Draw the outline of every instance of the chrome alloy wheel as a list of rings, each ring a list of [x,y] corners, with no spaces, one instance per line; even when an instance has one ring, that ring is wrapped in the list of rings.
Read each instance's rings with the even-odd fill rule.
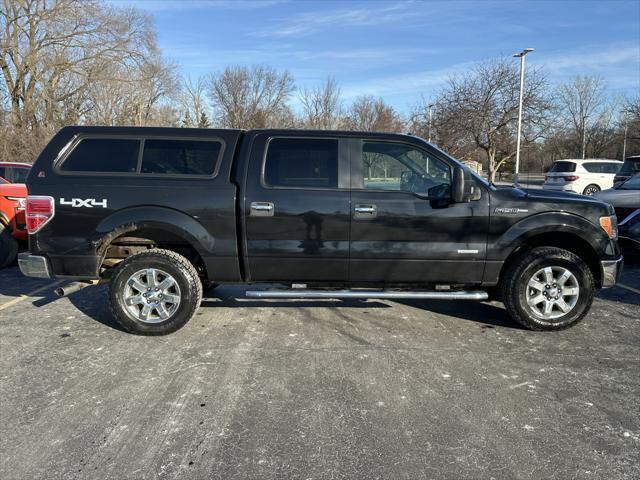
[[[541,318],[548,320],[556,319],[565,315],[571,311],[576,305],[579,297],[580,290],[577,279],[573,273],[564,267],[554,266],[548,266],[539,270],[532,276],[527,285],[526,298],[527,303],[535,315]]]
[[[136,272],[130,276],[123,291],[122,300],[127,312],[132,319],[146,323],[158,323],[169,319],[178,309],[181,299],[180,289],[176,280],[169,274],[161,270],[153,268],[147,268]]]

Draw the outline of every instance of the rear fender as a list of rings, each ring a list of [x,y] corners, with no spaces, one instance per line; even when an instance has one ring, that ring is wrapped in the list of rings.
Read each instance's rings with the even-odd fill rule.
[[[127,233],[146,228],[150,228],[167,231],[181,237],[195,249],[201,257],[205,258],[213,254],[215,246],[215,239],[201,224],[191,217],[181,212],[169,208],[149,206],[143,206],[120,210],[102,220],[96,230],[96,236],[92,241],[98,255],[104,256],[109,245],[114,239]]]

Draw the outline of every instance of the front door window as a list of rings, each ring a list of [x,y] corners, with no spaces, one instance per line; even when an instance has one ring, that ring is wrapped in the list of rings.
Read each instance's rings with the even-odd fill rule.
[[[446,198],[450,197],[451,171],[447,164],[410,145],[387,142],[377,142],[363,142],[362,158],[363,164],[363,184],[365,189],[370,190],[405,191],[432,198]]]

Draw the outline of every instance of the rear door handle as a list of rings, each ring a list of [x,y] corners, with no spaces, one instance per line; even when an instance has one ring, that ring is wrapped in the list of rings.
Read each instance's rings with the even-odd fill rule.
[[[376,205],[370,204],[357,204],[354,209],[354,219],[364,219],[368,220],[376,218],[377,214],[377,209]]]
[[[271,202],[252,202],[250,207],[251,209],[251,216],[260,216],[264,217],[269,216],[274,216],[274,204]]]

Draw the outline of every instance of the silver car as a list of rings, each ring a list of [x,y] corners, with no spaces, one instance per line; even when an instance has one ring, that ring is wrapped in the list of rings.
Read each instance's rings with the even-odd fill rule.
[[[634,248],[633,254],[640,251],[640,172],[624,182],[617,185],[613,188],[596,193],[594,197],[612,205],[615,210],[619,228],[619,232],[621,243],[626,243]]]

